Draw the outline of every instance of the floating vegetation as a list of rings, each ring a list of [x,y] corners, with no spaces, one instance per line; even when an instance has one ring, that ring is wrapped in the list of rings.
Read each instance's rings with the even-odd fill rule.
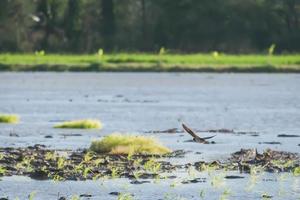
[[[82,120],[68,121],[64,122],[53,127],[56,128],[61,128],[78,129],[101,129],[102,127],[102,125],[100,121],[98,120],[88,119],[84,119],[86,120]]]
[[[293,174],[296,176],[300,176],[300,167],[296,167],[293,171]]]
[[[79,151],[61,151],[46,149],[41,145],[36,145],[32,147],[22,148],[0,148],[0,154],[2,155],[0,158],[0,176],[22,175],[30,177],[37,180],[42,180],[51,179],[55,181],[74,180],[96,180],[100,178],[114,178],[125,177],[135,179],[156,178],[161,173],[175,169],[169,162],[161,161],[157,161],[153,155],[133,155],[130,161],[127,156],[107,154],[99,154],[85,150]]]
[[[35,191],[34,191],[30,193],[29,196],[29,200],[34,200],[34,196],[35,197],[37,192]]]
[[[141,154],[160,155],[164,154],[169,153],[172,151],[166,147],[162,145],[156,140],[154,138],[142,136],[127,135],[117,134],[111,134],[98,141],[93,141],[90,147],[90,150],[98,153],[102,153],[117,154],[126,155]]]
[[[118,200],[133,200],[133,195],[129,193],[120,193],[118,196]]]
[[[18,115],[12,114],[0,114],[0,123],[10,123],[14,124],[18,123],[20,118],[19,117]]]
[[[230,159],[230,163],[236,163],[236,167],[239,171],[243,172],[252,173],[259,171],[278,172],[292,172],[293,168],[299,167],[300,163],[299,154],[282,151],[276,151],[269,149],[265,150],[262,154],[258,153],[256,149],[241,149],[240,151],[233,153]]]
[[[172,153],[160,155],[132,154],[130,157],[118,154],[98,153],[91,151],[86,150],[88,149],[74,151],[68,150],[55,150],[47,149],[42,145],[36,145],[32,147],[22,148],[0,148],[0,176],[8,176],[17,175],[28,176],[34,179],[41,180],[51,179],[55,181],[74,180],[96,180],[104,178],[124,178],[134,179],[129,183],[136,184],[148,183],[139,179],[155,179],[155,181],[165,178],[173,179],[164,173],[171,173],[177,170],[187,169],[191,178],[180,182],[182,184],[186,184],[202,182],[206,182],[206,178],[194,178],[194,172],[190,169],[195,169],[201,171],[205,170],[211,178],[211,185],[218,188],[223,183],[226,174],[219,176],[215,176],[215,170],[224,170],[239,171],[243,173],[250,173],[251,181],[249,188],[250,190],[256,183],[258,175],[263,171],[276,172],[292,172],[295,176],[299,176],[300,166],[299,154],[267,150],[261,155],[254,150],[242,150],[233,154],[231,158],[225,162],[220,162],[214,161],[209,163],[202,161],[177,165],[171,163],[161,159],[162,158],[178,157],[179,154]]]

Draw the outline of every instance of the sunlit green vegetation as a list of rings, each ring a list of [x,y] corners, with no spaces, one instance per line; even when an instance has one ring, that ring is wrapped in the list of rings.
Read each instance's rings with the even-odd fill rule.
[[[117,199],[120,200],[133,200],[133,196],[129,193],[122,193],[120,194],[119,194]]]
[[[90,147],[90,151],[91,150],[98,153],[122,154],[127,154],[125,155],[132,154],[165,154],[171,152],[171,150],[164,146],[154,139],[150,137],[140,136],[128,135],[116,134],[112,134],[105,137],[101,140],[95,141],[93,141]]]
[[[6,171],[6,169],[2,166],[0,164],[0,176],[4,175]]]
[[[79,129],[101,129],[102,127],[102,125],[100,121],[98,120],[87,119],[85,120],[80,120],[70,121],[64,122],[53,127],[58,128],[62,128]]]
[[[10,114],[0,114],[0,123],[14,123],[12,124],[18,123],[20,118],[19,117],[18,115]]]
[[[229,55],[216,52],[212,52],[211,54],[156,54],[136,53],[102,54],[96,53],[92,55],[69,55],[47,54],[43,55],[29,54],[0,54],[0,70],[3,71],[194,71],[221,72],[225,71],[240,72],[300,72],[300,54],[288,55]]]
[[[293,174],[296,176],[300,176],[300,167],[296,167],[293,171]]]

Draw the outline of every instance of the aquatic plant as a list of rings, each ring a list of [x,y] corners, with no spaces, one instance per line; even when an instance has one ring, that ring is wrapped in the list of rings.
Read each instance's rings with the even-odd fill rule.
[[[91,168],[87,167],[86,167],[83,172],[83,177],[86,178],[87,178],[88,174],[91,173],[92,173]]]
[[[231,194],[230,188],[229,190],[228,188],[224,190],[220,197],[220,200],[227,200],[228,198]]]
[[[296,167],[293,171],[293,175],[296,176],[300,176],[300,167]]]
[[[169,153],[172,151],[166,147],[162,146],[158,141],[150,137],[141,136],[127,135],[118,134],[116,133],[117,134],[112,134],[104,137],[102,140],[94,141],[92,143],[90,147],[90,150],[98,153],[121,154],[126,154],[124,155],[133,154],[164,154]]]
[[[66,163],[66,159],[63,157],[59,157],[57,161],[57,169],[63,169],[64,168]]]
[[[271,160],[271,163],[275,166],[283,170],[283,169],[292,167],[294,165],[295,161],[296,160]]]
[[[149,171],[155,174],[157,174],[161,167],[161,164],[153,159],[151,159],[147,161],[144,165],[145,170]]]
[[[14,124],[18,123],[20,118],[19,117],[18,115],[12,114],[0,114],[0,123],[10,123]]]
[[[56,160],[56,156],[54,152],[47,152],[45,155],[45,159],[48,160],[54,160],[52,161]]]
[[[54,182],[64,181],[65,179],[61,176],[57,174],[55,174],[52,179]]]
[[[118,200],[133,200],[133,196],[129,193],[120,193],[118,196]]]
[[[223,182],[224,177],[222,176],[213,176],[211,179],[211,184],[214,188],[218,188],[224,185],[224,180]]]
[[[62,123],[54,126],[54,128],[62,128],[79,129],[101,129],[102,127],[102,125],[100,121],[98,120],[88,119],[84,119],[86,120],[82,120],[68,121]]]
[[[205,198],[205,191],[202,189],[199,194],[200,198],[203,199]]]
[[[262,168],[257,169],[257,167],[251,167],[250,172],[250,179],[248,183],[246,188],[245,189],[246,191],[250,191],[253,190],[253,189],[256,185],[261,174],[262,173],[259,173],[261,169]]]
[[[36,191],[34,191],[30,193],[28,197],[29,200],[33,200],[36,194]]]
[[[120,175],[119,176],[120,172],[120,171],[117,167],[113,167],[112,169],[111,167],[111,178],[114,179],[119,177]]]
[[[71,198],[71,200],[80,200],[80,197],[77,195],[73,195]]]
[[[139,176],[143,173],[140,171],[134,171],[133,174],[134,178],[137,180],[141,177]]]
[[[178,180],[174,180],[170,185],[171,188],[175,188],[176,186],[181,185],[181,182]]]
[[[1,176],[5,174],[6,170],[3,166],[0,165],[0,174]]]
[[[194,166],[189,166],[187,169],[187,170],[189,177],[194,178],[196,177],[196,171]]]

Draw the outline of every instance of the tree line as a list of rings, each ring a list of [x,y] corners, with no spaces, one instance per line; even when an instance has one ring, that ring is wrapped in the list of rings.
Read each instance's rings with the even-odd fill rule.
[[[32,52],[40,50],[58,53],[91,53],[102,49],[113,52],[124,51],[157,51],[162,47],[175,52],[203,52],[218,51],[232,53],[245,53],[262,52],[275,43],[277,52],[300,52],[300,0],[172,0],[0,0],[0,52]]]

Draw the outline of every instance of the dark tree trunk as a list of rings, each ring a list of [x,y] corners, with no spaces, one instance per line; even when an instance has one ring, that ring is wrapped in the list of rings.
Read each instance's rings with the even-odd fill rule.
[[[114,48],[114,44],[115,26],[115,21],[114,8],[114,4],[113,0],[102,0],[102,6],[101,4],[102,10],[102,33],[104,40],[104,48],[108,50],[112,50]]]
[[[141,4],[142,18],[142,41],[143,39],[142,44],[142,50],[147,50],[148,46],[147,43],[148,45],[147,30],[147,24],[146,13],[145,0],[141,0]]]

